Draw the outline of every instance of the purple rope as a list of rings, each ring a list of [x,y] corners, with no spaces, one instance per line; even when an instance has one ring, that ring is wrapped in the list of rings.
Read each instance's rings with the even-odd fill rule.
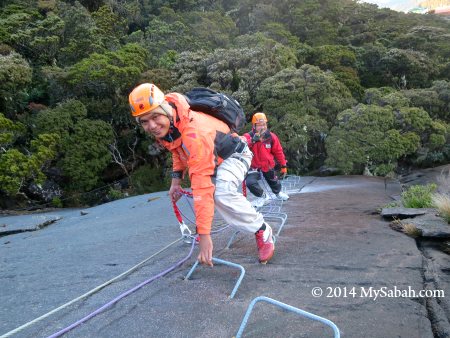
[[[190,251],[188,255],[183,259],[177,263],[162,272],[143,282],[131,289],[120,295],[106,304],[101,307],[85,317],[65,328],[55,333],[47,338],[55,338],[60,336],[64,334],[83,323],[100,313],[114,304],[123,298],[127,296],[149,283],[165,275],[184,263],[186,261],[189,259],[193,252],[194,246],[196,241],[194,240],[192,243]]]

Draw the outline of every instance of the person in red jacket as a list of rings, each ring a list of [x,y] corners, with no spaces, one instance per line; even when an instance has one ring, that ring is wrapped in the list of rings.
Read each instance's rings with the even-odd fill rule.
[[[264,113],[258,112],[253,115],[252,120],[252,131],[244,135],[250,148],[254,155],[245,183],[252,194],[258,197],[252,204],[256,208],[263,206],[269,199],[269,197],[260,186],[258,182],[262,174],[272,191],[278,199],[286,200],[290,197],[285,193],[281,191],[281,184],[275,171],[276,161],[281,167],[281,173],[283,178],[287,173],[286,161],[282,146],[277,136],[267,128],[267,118]]]
[[[157,141],[171,152],[173,160],[172,180],[169,195],[174,202],[181,197],[181,181],[184,173],[188,171],[192,189],[197,228],[200,238],[198,259],[200,263],[212,266],[213,243],[210,234],[215,207],[227,223],[247,232],[255,233],[260,263],[264,264],[273,257],[274,243],[271,227],[264,221],[263,215],[255,210],[239,190],[249,168],[253,156],[246,143],[238,135],[230,133],[230,128],[223,122],[207,114],[191,110],[185,97],[178,93],[170,93],[166,95],[154,84],[145,83],[136,87],[128,96],[132,114],[144,130],[155,137]]]

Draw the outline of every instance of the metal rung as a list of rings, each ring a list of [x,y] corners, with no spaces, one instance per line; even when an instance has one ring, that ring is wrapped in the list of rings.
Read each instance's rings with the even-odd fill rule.
[[[280,219],[281,221],[281,223],[275,236],[278,237],[281,231],[284,226],[288,216],[287,215],[286,213],[276,213],[268,212],[270,213],[265,213],[263,214],[265,219],[269,219],[273,218]]]
[[[273,236],[274,243],[277,240],[281,231],[284,226],[288,216],[287,215],[286,213],[267,212],[269,213],[263,213],[264,217],[264,219],[279,219],[280,221],[280,225],[277,231]],[[229,249],[234,241],[236,237],[239,233],[241,231],[235,231],[232,235],[228,241],[226,247],[225,245],[225,249]]]
[[[241,273],[229,297],[230,299],[234,298],[235,295],[238,289],[245,274],[245,270],[241,265],[213,257],[212,260],[214,263],[218,263],[226,265],[232,267],[240,269]],[[188,280],[194,271],[197,267],[199,263],[197,260],[195,263],[188,273],[184,279],[184,280]]]
[[[225,248],[228,249],[229,249],[235,238],[240,231],[235,231],[231,237],[230,238]]]
[[[301,179],[301,177],[299,176],[291,175],[287,175],[282,181],[281,179],[282,184],[284,182],[292,182],[299,183]]]
[[[264,214],[265,213],[270,213],[279,212],[281,211],[281,207],[280,206],[276,206],[266,205],[256,210]]]
[[[260,296],[252,300],[246,312],[237,334],[236,333],[236,338],[241,338],[242,335],[254,306],[259,301],[263,301],[277,306],[312,320],[318,321],[332,328],[334,332],[334,338],[340,338],[340,332],[337,326],[331,321],[327,319],[308,312],[289,305],[270,298],[264,296]]]

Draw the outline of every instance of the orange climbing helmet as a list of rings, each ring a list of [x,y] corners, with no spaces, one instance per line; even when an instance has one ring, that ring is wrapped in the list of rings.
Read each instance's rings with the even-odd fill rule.
[[[138,117],[148,113],[160,106],[164,102],[165,98],[164,94],[155,84],[145,83],[140,85],[133,89],[129,96],[129,101],[131,112],[133,117]]]
[[[252,118],[252,124],[255,124],[259,122],[266,122],[267,124],[267,118],[265,114],[261,112],[258,112],[254,114]]]

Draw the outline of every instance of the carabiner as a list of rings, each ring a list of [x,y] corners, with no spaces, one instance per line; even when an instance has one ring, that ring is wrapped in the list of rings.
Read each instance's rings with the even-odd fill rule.
[[[184,239],[184,242],[187,243],[192,243],[192,237],[193,239],[192,233],[188,226],[182,221],[183,222],[179,222],[181,234]]]

